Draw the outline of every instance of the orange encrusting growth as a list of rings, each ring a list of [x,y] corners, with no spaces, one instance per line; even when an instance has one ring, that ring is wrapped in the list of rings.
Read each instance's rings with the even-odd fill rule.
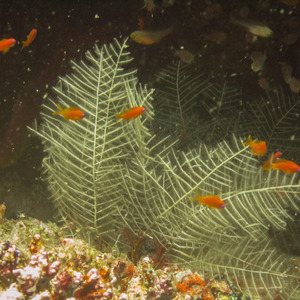
[[[182,293],[195,294],[200,294],[204,286],[206,285],[205,281],[200,278],[197,274],[188,274],[181,279],[181,281],[177,283],[176,288],[177,286],[177,290],[181,291]]]
[[[247,145],[251,148],[251,152],[255,155],[258,156],[262,156],[266,153],[267,149],[266,142],[264,141],[253,141],[251,137],[251,135],[249,135],[247,140],[241,144],[248,146]]]

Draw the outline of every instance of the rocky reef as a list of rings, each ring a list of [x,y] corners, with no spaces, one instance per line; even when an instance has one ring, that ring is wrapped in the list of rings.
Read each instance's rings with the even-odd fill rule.
[[[9,220],[3,219],[0,225],[1,242],[0,247],[0,300],[11,299],[17,300],[28,299],[40,300],[61,299],[186,299],[241,299],[243,296],[235,293],[234,283],[228,278],[211,278],[206,274],[196,273],[190,270],[181,268],[173,264],[167,265],[163,262],[157,269],[157,256],[141,256],[135,265],[125,256],[120,256],[116,253],[105,253],[101,252],[79,239],[66,237],[72,226],[60,228],[54,223],[47,224],[32,218],[22,218],[17,220]]]

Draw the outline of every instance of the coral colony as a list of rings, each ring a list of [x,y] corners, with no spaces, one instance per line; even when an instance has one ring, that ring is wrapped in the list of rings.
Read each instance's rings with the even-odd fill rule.
[[[210,300],[218,296],[218,299],[237,299],[238,295],[234,291],[233,283],[229,284],[229,279],[219,278],[212,280],[203,274],[194,273],[189,270],[180,268],[175,265],[167,266],[162,263],[160,268],[156,268],[157,257],[141,256],[135,265],[125,257],[117,258],[110,254],[102,253],[89,246],[81,240],[62,237],[60,230],[54,225],[45,224],[35,219],[11,221],[3,219],[0,230],[3,238],[14,240],[15,243],[8,240],[0,244],[0,300],[13,300],[30,299],[39,300],[62,299],[186,299],[201,299]],[[14,228],[19,228],[19,234],[14,233],[9,236],[4,233],[4,229]]]

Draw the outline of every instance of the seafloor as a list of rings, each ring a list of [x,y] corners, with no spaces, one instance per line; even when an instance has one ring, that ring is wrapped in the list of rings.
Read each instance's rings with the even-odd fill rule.
[[[162,260],[162,255],[158,252],[152,256],[146,255],[141,257],[133,264],[126,255],[121,255],[116,252],[104,253],[97,250],[80,239],[64,237],[71,232],[65,227],[59,227],[54,223],[44,223],[34,218],[22,218],[15,220],[1,219],[0,230],[1,239],[0,248],[0,300],[15,300],[32,299],[36,300],[69,299],[81,299],[85,300],[100,299],[106,300],[111,299],[119,300],[134,299],[198,299],[208,300],[219,299],[225,300],[234,299],[245,299],[235,286],[233,281],[229,278],[211,278],[205,273],[201,274],[193,272]]]

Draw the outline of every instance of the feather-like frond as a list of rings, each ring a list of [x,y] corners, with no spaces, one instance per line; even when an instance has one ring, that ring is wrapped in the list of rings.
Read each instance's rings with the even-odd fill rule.
[[[165,136],[170,134],[181,140],[183,147],[188,148],[195,138],[195,134],[199,125],[199,114],[206,118],[208,117],[201,113],[202,106],[201,103],[204,91],[210,88],[210,84],[204,74],[196,70],[192,70],[190,66],[184,65],[183,66],[180,61],[178,63],[167,67],[157,74],[157,78],[156,83],[157,87],[155,97],[157,100],[155,107],[157,112],[155,116],[156,124],[155,123],[156,132],[163,133]]]
[[[95,48],[86,54],[86,59],[78,63],[73,63],[73,73],[61,78],[55,90],[56,97],[43,104],[42,123],[37,133],[43,141],[47,154],[44,160],[45,171],[55,205],[64,219],[74,222],[86,233],[122,250],[124,246],[121,236],[123,227],[135,234],[141,233],[150,238],[158,241],[165,249],[171,261],[191,266],[201,272],[208,271],[213,275],[226,275],[234,280],[237,288],[253,296],[259,295],[267,299],[274,297],[278,289],[286,299],[295,297],[298,286],[299,269],[293,267],[290,253],[278,245],[279,239],[285,247],[289,247],[289,240],[282,237],[287,229],[294,230],[300,208],[300,188],[298,174],[287,175],[275,170],[263,171],[260,162],[236,136],[219,142],[211,143],[212,138],[218,136],[216,126],[221,126],[224,139],[233,128],[240,132],[249,125],[237,122],[234,106],[239,97],[234,89],[228,89],[227,85],[219,86],[209,84],[202,76],[194,77],[179,65],[165,70],[158,75],[164,87],[157,93],[160,111],[155,118],[151,102],[152,92],[138,84],[134,70],[124,70],[125,65],[131,60],[125,41],[121,43],[116,40],[113,44]],[[199,142],[185,152],[178,150],[178,134],[162,135],[158,139],[150,128],[163,126],[169,129],[164,133],[198,132],[203,124],[210,130],[210,144]],[[298,108],[298,101],[291,100],[281,110],[276,120],[272,113],[266,123],[273,131],[265,131],[270,136],[281,132],[281,126],[286,120],[289,124]],[[77,106],[85,112],[85,118],[77,122],[67,121],[51,114],[56,110],[56,102],[64,107]],[[211,194],[219,196],[226,204],[226,208],[221,210],[208,208],[188,199],[195,197],[196,189],[204,196]],[[144,115],[130,122],[116,121],[115,114],[135,106],[143,106],[147,108]],[[195,100],[199,98],[207,107],[206,114],[209,118],[194,130],[191,126],[197,118]],[[152,120],[165,122],[155,127]],[[227,124],[228,116],[236,118]],[[263,107],[258,113],[264,115],[265,111]],[[298,235],[289,234],[291,240]]]
[[[253,124],[253,131],[256,131],[257,137],[259,133],[260,139],[264,139],[269,143],[269,148],[273,151],[284,151],[285,156],[288,155],[292,158],[296,158],[299,153],[300,141],[300,99],[298,94],[293,94],[289,92],[284,93],[282,89],[277,89],[267,94],[258,101],[254,102],[251,107],[255,117],[252,122]]]
[[[274,244],[270,235],[271,230],[282,232],[286,231],[286,223],[294,220],[300,209],[300,188],[298,175],[283,175],[275,170],[270,172],[262,170],[258,161],[249,154],[249,149],[242,146],[240,140],[234,139],[231,143],[225,142],[218,144],[214,149],[209,149],[203,144],[197,149],[181,155],[176,152],[170,153],[168,159],[161,159],[164,169],[162,178],[157,182],[150,183],[161,189],[161,202],[151,202],[151,206],[155,212],[154,218],[144,229],[166,243],[168,252],[174,261],[180,261],[186,265],[201,266],[206,270],[210,270],[212,274],[230,274],[244,282],[239,286],[253,295],[264,293],[270,297],[279,289],[289,294],[291,286],[295,289],[298,285],[297,278],[300,274],[292,268],[291,258],[281,252]],[[226,204],[226,208],[222,210],[213,210],[189,201],[197,188],[202,195],[212,194],[219,195]]]
[[[182,65],[180,61],[178,63],[167,67],[157,74],[157,79],[156,83],[157,87],[155,97],[157,100],[155,106],[157,112],[155,116],[156,126],[156,132],[162,133],[163,132],[167,135],[175,136],[181,140],[182,146],[181,148],[186,149],[191,147],[197,145],[199,141],[204,141],[210,144],[214,144],[226,138],[230,138],[233,132],[237,135],[248,135],[251,124],[251,116],[245,112],[245,104],[239,90],[229,84],[225,80],[222,85],[210,82],[206,76],[198,69],[188,65]]]
[[[73,68],[73,74],[60,78],[58,85],[54,89],[56,98],[44,104],[42,116],[43,122],[38,133],[42,138],[48,155],[44,160],[45,169],[56,206],[62,216],[75,223],[89,232],[114,242],[118,233],[117,229],[123,226],[118,212],[124,205],[120,196],[123,182],[122,171],[125,165],[131,161],[132,147],[137,152],[144,148],[143,139],[149,135],[148,131],[144,124],[152,120],[151,93],[137,84],[134,70],[124,70],[124,66],[131,60],[128,54],[126,43],[120,43],[116,40],[114,44],[105,45],[99,49],[96,45],[93,51],[87,52],[85,60],[78,63],[72,62]],[[60,116],[53,116],[52,112],[57,111],[56,102],[63,107],[78,107],[85,112],[85,118],[75,122],[63,120]],[[145,106],[147,113],[142,118],[126,123],[121,121],[117,123],[116,114],[135,106]]]

